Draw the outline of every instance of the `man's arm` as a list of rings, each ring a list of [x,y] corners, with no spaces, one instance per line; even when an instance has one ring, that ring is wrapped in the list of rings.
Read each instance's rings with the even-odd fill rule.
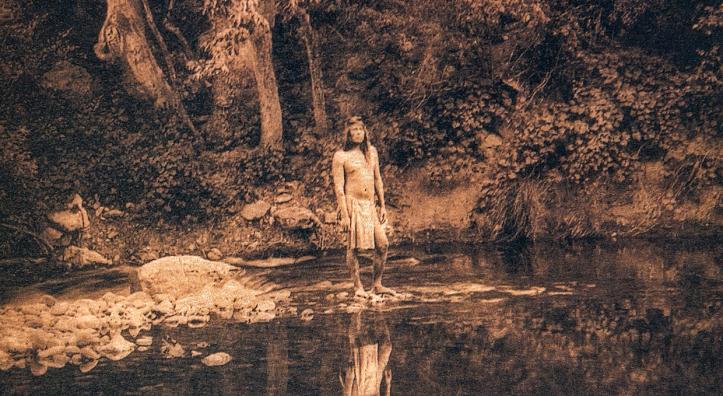
[[[334,184],[334,189],[337,201],[338,211],[341,217],[341,222],[342,226],[349,223],[349,217],[346,205],[345,188],[344,161],[342,152],[336,152],[333,157],[332,166],[332,173]]]
[[[379,158],[378,153],[375,147],[371,147],[374,159],[374,179],[375,193],[379,199],[380,209],[380,222],[382,223],[386,222],[386,213],[384,193],[384,188],[380,172],[379,162]]]

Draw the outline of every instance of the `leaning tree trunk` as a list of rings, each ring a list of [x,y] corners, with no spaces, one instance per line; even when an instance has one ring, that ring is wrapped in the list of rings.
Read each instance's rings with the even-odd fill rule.
[[[319,132],[326,132],[328,127],[328,121],[326,113],[322,73],[318,48],[316,34],[311,25],[309,16],[305,11],[300,10],[299,18],[301,23],[300,33],[302,41],[305,47],[310,75],[312,100],[312,108],[316,127]]]
[[[195,128],[181,102],[180,97],[167,81],[163,72],[151,51],[151,45],[146,34],[146,24],[148,23],[141,0],[107,0],[107,15],[99,34],[98,41],[94,48],[96,54],[101,60],[111,62],[118,62],[122,65],[133,90],[140,96],[152,98],[156,107],[163,107],[170,106],[195,133]]]

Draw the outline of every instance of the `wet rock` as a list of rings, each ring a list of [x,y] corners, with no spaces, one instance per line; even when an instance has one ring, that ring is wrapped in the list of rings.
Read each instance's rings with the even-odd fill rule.
[[[29,366],[30,366],[30,370],[33,376],[41,376],[47,373],[48,366],[45,364],[41,362],[34,361],[30,361]]]
[[[70,359],[70,363],[73,365],[78,366],[82,364],[82,355],[78,354],[73,354]]]
[[[71,99],[80,100],[88,98],[93,93],[93,79],[90,73],[82,67],[64,60],[57,63],[47,72],[42,77],[40,84],[43,88],[60,91]]]
[[[215,248],[212,248],[207,254],[208,259],[214,261],[219,261],[223,258],[223,254],[222,253],[219,249]]]
[[[312,309],[308,308],[301,312],[300,319],[304,321],[308,321],[312,320],[314,316],[314,312]]]
[[[92,360],[96,360],[98,359],[102,356],[91,347],[90,346],[86,346],[86,347],[81,348],[80,352],[82,356],[87,357],[85,358]]]
[[[141,352],[145,352],[149,350],[150,348],[146,346],[139,346],[137,349],[137,351]]]
[[[292,200],[293,199],[292,195],[287,193],[283,193],[275,197],[274,202],[277,204],[283,204],[288,202]]]
[[[47,367],[54,368],[63,368],[67,364],[69,359],[63,352],[59,354],[52,355],[45,359],[39,360],[43,365],[44,363]]]
[[[208,366],[219,366],[224,365],[231,361],[232,359],[230,355],[224,352],[219,352],[209,355],[203,359],[202,358],[202,363]]]
[[[42,359],[44,359],[52,356],[61,354],[65,355],[65,347],[63,346],[55,346],[47,349],[41,350],[37,352],[37,356]]]
[[[270,209],[271,205],[261,199],[251,204],[248,204],[243,207],[241,211],[241,215],[245,220],[250,221],[258,220],[266,215]]]
[[[347,292],[340,292],[336,294],[336,298],[340,300],[344,300],[348,298],[349,297],[349,293]]]
[[[79,369],[83,373],[87,373],[94,369],[97,365],[98,364],[98,360],[92,360],[88,362],[81,365]]]
[[[202,355],[204,353],[194,350],[191,351],[191,356],[193,357],[197,357]]]
[[[112,337],[109,343],[98,348],[98,352],[100,352],[102,356],[115,361],[120,360],[124,358],[134,350],[136,346],[134,343],[128,341],[124,338],[118,333]]]
[[[68,246],[63,253],[63,261],[71,264],[75,266],[82,267],[88,265],[111,265],[112,261],[108,259],[96,252],[87,248],[82,248],[74,246]]]
[[[139,337],[139,338],[135,340],[136,344],[140,346],[144,346],[147,347],[152,345],[153,338],[149,336],[145,336],[143,337]]]
[[[198,291],[207,285],[213,285],[220,281],[228,279],[238,269],[225,263],[206,260],[195,256],[171,256],[155,260],[142,266],[138,271],[138,279],[143,290],[151,294],[165,293],[177,298],[181,296],[191,294]]]
[[[313,212],[306,208],[295,206],[288,206],[275,210],[272,214],[277,221],[277,222],[283,229],[292,230],[311,230],[321,225],[321,221],[319,219]]]
[[[14,366],[14,362],[13,358],[9,354],[2,350],[0,350],[0,369],[1,371],[5,371],[13,367]]]
[[[167,358],[179,358],[185,356],[185,351],[183,347],[180,343],[169,342],[163,339],[161,349],[161,353]]]
[[[190,328],[198,328],[206,326],[210,320],[210,316],[208,315],[189,315],[187,318],[187,326]]]
[[[65,348],[65,353],[69,355],[80,354],[81,352],[80,348],[75,345],[67,345]]]

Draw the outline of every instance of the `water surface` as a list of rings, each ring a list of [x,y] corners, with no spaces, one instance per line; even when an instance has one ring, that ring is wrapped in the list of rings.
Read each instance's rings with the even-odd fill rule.
[[[353,300],[337,295],[351,286],[341,257],[327,257],[297,266],[254,271],[292,291],[292,301],[300,310],[313,308],[314,318],[306,322],[296,315],[259,324],[230,323],[217,319],[201,329],[153,327],[154,345],[146,352],[135,352],[119,362],[102,360],[94,370],[84,375],[71,364],[35,378],[28,369],[13,369],[0,373],[0,392],[4,394],[291,394],[367,394],[375,392],[408,395],[542,394],[717,394],[721,388],[721,248],[714,244],[677,241],[662,244],[640,242],[579,244],[568,246],[542,245],[498,248],[466,246],[400,248],[393,251],[384,283],[411,296],[408,300],[358,308]],[[98,296],[109,290],[121,293],[129,288],[125,269],[91,271],[7,291],[6,301],[28,300],[47,292],[62,299]],[[205,367],[199,358],[216,351],[228,352],[234,359],[222,367]],[[164,358],[159,340],[181,343],[188,352],[183,358]],[[371,272],[368,266],[362,271],[365,284],[369,285]],[[202,353],[192,358],[190,350]]]

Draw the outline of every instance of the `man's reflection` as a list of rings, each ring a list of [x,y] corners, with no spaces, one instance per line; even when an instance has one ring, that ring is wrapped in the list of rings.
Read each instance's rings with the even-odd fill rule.
[[[343,395],[356,396],[366,396],[379,395],[383,379],[385,383],[385,395],[390,395],[392,374],[391,369],[387,367],[391,353],[392,347],[389,330],[382,314],[378,313],[366,313],[372,317],[362,318],[362,313],[352,314],[348,332],[350,351],[343,377],[341,373],[339,378],[343,389]]]

